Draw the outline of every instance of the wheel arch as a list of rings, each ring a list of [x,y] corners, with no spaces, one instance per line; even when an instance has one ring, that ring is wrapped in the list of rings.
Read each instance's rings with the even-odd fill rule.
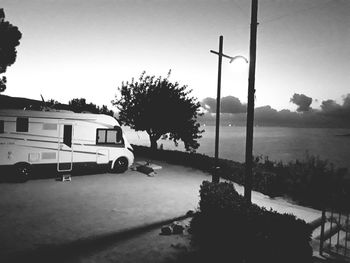
[[[127,160],[128,164],[129,167],[130,165],[130,161],[128,157],[124,155],[120,156],[117,156],[119,157],[114,158],[110,164],[111,164],[110,167],[110,169],[114,169],[113,168],[118,159],[123,158],[125,158]]]

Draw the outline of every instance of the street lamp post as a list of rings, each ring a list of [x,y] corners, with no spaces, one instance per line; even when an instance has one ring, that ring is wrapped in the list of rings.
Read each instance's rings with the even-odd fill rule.
[[[248,61],[245,57],[241,56],[237,56],[233,57],[223,54],[223,36],[219,36],[219,52],[214,51],[210,49],[210,52],[215,54],[218,55],[218,76],[217,89],[216,110],[216,120],[215,141],[215,164],[214,171],[212,175],[212,182],[218,183],[219,181],[218,171],[219,167],[218,163],[219,149],[219,138],[220,116],[220,111],[221,89],[221,81],[222,57],[224,57],[230,59],[230,63],[231,63],[236,59],[241,58],[245,60],[247,64],[249,62]]]

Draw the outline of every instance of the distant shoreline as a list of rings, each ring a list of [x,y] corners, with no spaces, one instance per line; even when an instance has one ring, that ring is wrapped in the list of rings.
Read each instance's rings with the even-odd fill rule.
[[[336,136],[346,137],[350,137],[350,133],[348,134],[337,134]]]
[[[340,129],[349,130],[350,128],[348,127],[317,127],[293,126],[275,125],[262,125],[256,124],[255,123],[254,128],[283,128],[310,129]],[[220,124],[220,127],[225,127],[236,128],[238,127],[243,128],[247,126],[245,125],[240,125],[238,124],[236,125]],[[215,124],[208,124],[200,123],[201,127],[215,127]],[[350,136],[350,133],[346,133],[348,134],[338,134],[335,136]]]

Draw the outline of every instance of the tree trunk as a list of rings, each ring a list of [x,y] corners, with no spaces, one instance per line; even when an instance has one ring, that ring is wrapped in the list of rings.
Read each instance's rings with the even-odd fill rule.
[[[157,139],[155,137],[151,136],[150,135],[151,148],[152,150],[156,150],[157,148]]]

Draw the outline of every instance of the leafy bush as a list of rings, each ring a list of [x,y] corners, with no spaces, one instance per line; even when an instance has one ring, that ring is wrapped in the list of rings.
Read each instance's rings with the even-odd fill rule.
[[[283,194],[289,196],[303,204],[312,206],[318,208],[322,208],[325,206],[338,206],[339,209],[348,209],[345,200],[349,200],[350,196],[350,186],[346,168],[335,168],[334,165],[326,160],[322,160],[317,156],[313,156],[306,153],[304,160],[297,160],[286,163],[269,161],[267,157],[264,158],[260,157],[256,162],[256,175],[254,179],[257,182],[261,181],[263,177],[267,181],[264,185],[264,192],[270,195],[279,195]],[[266,178],[266,176],[256,176],[261,172],[272,174],[272,178]]]
[[[309,243],[312,231],[309,225],[291,215],[286,214],[282,215],[272,211],[268,211],[253,204],[247,203],[244,198],[236,192],[233,185],[229,183],[212,183],[205,181],[202,185],[200,191],[200,196],[199,211],[191,221],[192,244],[197,247],[199,252],[198,256],[201,262],[291,262],[311,262],[312,253],[312,249]]]
[[[281,162],[274,162],[265,157],[260,156],[255,158],[253,169],[253,189],[272,197],[281,196],[287,196],[301,204],[311,206],[317,208],[322,208],[328,206],[344,210],[350,210],[349,203],[345,201],[350,199],[350,181],[347,177],[347,169],[343,168],[337,169],[330,163],[317,157],[307,154],[304,160],[298,160],[285,164]],[[192,167],[207,172],[212,173],[216,172],[220,177],[230,180],[242,185],[244,184],[245,174],[244,164],[224,159],[219,159],[219,164],[220,169],[216,171],[213,170],[214,164],[214,158],[201,154],[167,150],[152,150],[147,147],[133,145],[135,151],[135,155],[181,165]]]

